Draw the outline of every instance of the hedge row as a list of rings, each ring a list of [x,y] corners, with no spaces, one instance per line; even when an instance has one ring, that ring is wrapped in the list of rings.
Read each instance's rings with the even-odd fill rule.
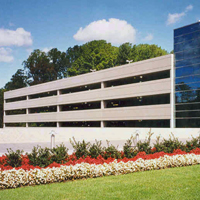
[[[23,152],[24,151],[18,150],[15,153],[12,149],[8,149],[8,153],[5,154],[5,156],[0,157],[0,168],[21,167],[24,163],[24,162],[30,165],[42,167],[46,167],[53,163],[63,164],[72,161],[76,160],[80,158],[85,158],[87,157],[96,158],[100,156],[104,159],[112,158],[117,159],[129,158],[133,158],[141,152],[145,152],[147,154],[152,154],[158,152],[172,153],[176,150],[179,149],[185,152],[190,152],[195,149],[200,147],[200,136],[193,138],[185,143],[180,141],[171,134],[170,138],[161,140],[158,136],[153,146],[150,145],[152,134],[150,130],[147,137],[143,142],[139,141],[134,145],[135,139],[132,135],[131,138],[127,140],[123,147],[123,151],[119,151],[114,145],[110,145],[107,141],[107,147],[102,147],[101,141],[96,141],[92,144],[83,140],[82,142],[78,141],[78,143],[74,138],[70,139],[74,152],[72,155],[68,156],[68,149],[62,144],[52,149],[46,148],[41,148],[40,146],[34,147],[31,153],[27,153],[22,156]]]

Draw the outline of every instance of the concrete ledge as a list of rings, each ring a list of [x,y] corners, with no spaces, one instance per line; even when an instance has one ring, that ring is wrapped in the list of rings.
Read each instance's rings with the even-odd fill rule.
[[[144,140],[147,136],[148,131],[149,132],[150,128],[5,128],[0,130],[0,154],[5,153],[7,148],[11,148],[14,150],[18,149],[22,149],[26,152],[30,152],[34,146],[41,145],[39,146],[46,147],[44,146],[50,147],[50,143],[51,139],[50,134],[51,130],[53,130],[57,133],[55,137],[56,145],[63,143],[70,149],[69,154],[72,150],[71,144],[69,142],[69,138],[75,137],[78,142],[83,140],[93,142],[95,141],[95,139],[103,141],[103,146],[106,146],[106,139],[116,146],[119,145],[119,149],[121,150],[126,140],[130,138],[131,135],[135,135],[137,131],[139,134],[139,139]],[[152,128],[150,131],[154,133],[152,137],[152,142],[156,140],[156,137],[160,135],[162,140],[162,138],[169,138],[171,132],[183,142],[192,138],[192,136],[196,137],[200,135],[200,128],[177,128],[173,129],[169,128]]]

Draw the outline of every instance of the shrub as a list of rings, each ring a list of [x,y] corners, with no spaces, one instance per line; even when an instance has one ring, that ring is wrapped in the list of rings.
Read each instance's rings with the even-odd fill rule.
[[[169,138],[170,139],[162,139],[164,140],[160,141],[160,136],[157,137],[156,142],[154,145],[154,148],[155,146],[157,152],[159,152],[163,151],[167,153],[172,153],[177,149],[182,149],[180,150],[185,151],[185,145],[174,136],[172,132]]]
[[[154,133],[151,132],[151,128],[150,130],[147,135],[148,135],[146,139],[145,138],[144,142],[140,141],[137,143],[138,152],[145,152],[147,154],[151,153],[151,148],[150,144],[151,140],[151,137]]]
[[[103,151],[103,149],[101,145],[102,145],[102,142],[100,141],[95,140],[95,143],[90,146],[89,150],[89,154],[92,158],[96,158],[100,155],[102,155]]]
[[[10,148],[11,149],[7,149],[8,154],[7,152],[6,154],[7,158],[7,164],[13,167],[17,167],[21,166],[22,162],[22,155],[23,151],[19,150],[15,150],[17,151],[15,152]]]
[[[27,153],[28,159],[29,157],[30,164],[36,166],[45,167],[49,165],[50,164],[51,164],[50,158],[51,152],[50,154],[50,149],[46,147],[44,148],[42,148],[39,146],[36,147],[35,146],[30,154]]]
[[[87,157],[89,154],[89,148],[91,144],[88,142],[86,143],[84,139],[82,142],[77,141],[79,142],[76,141],[74,137],[73,136],[71,140],[70,138],[70,142],[75,151],[75,154],[78,159],[81,157],[84,157],[82,156]],[[72,140],[73,138],[73,142]]]
[[[132,158],[137,155],[138,152],[137,149],[136,145],[132,146],[133,145],[136,138],[132,135],[130,139],[128,139],[123,147],[124,155],[126,158]]]
[[[36,166],[38,163],[38,150],[39,146],[36,147],[34,146],[31,153],[30,154],[26,153],[27,157],[28,156],[30,164]]]
[[[119,159],[121,158],[121,154],[114,145],[110,145],[108,139],[107,142],[107,146],[109,147],[104,148],[104,153],[103,157],[106,159],[110,157],[112,158]]]
[[[186,151],[188,152],[194,149],[199,148],[200,148],[200,134],[198,137],[194,138],[193,136],[191,141],[186,141]]]
[[[68,150],[65,146],[64,144],[60,144],[60,146],[57,145],[57,146],[50,150],[51,154],[50,164],[51,163],[53,163],[54,162],[62,164],[68,157]]]

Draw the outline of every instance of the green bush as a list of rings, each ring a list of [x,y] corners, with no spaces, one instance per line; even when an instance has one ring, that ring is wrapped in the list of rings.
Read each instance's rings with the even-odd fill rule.
[[[169,153],[173,153],[174,150],[179,149],[183,150],[184,151],[186,150],[185,145],[174,136],[172,132],[169,138],[170,139],[162,139],[164,140],[160,141],[160,136],[158,136],[155,144],[154,145],[155,149],[156,147],[156,152],[165,151],[163,152]]]
[[[198,137],[194,138],[193,136],[191,141],[186,141],[186,151],[188,152],[194,149],[199,148],[200,148],[200,134]]]
[[[52,163],[54,162],[62,164],[68,157],[68,149],[63,145],[65,144],[60,144],[58,147],[58,145],[52,149],[50,149],[51,154],[50,161]]]
[[[49,165],[50,163],[51,165],[50,155],[51,157],[51,152],[49,148],[45,147],[46,148],[42,148],[39,146],[36,147],[35,146],[30,154],[27,153],[27,155],[30,161],[30,164],[36,166],[45,167]]]
[[[180,141],[171,133],[169,139],[164,139],[161,141],[159,136],[151,149],[150,145],[152,134],[151,129],[148,133],[147,137],[144,141],[140,141],[135,144],[135,139],[132,135],[131,138],[127,140],[123,147],[123,152],[119,152],[115,146],[109,144],[109,141],[107,141],[107,147],[102,147],[102,142],[95,140],[95,143],[91,145],[90,142],[85,142],[84,140],[81,142],[77,142],[74,137],[70,141],[74,150],[75,154],[78,159],[84,157],[90,156],[93,158],[97,158],[100,154],[106,159],[110,158],[110,157],[118,159],[125,157],[128,158],[132,158],[137,155],[138,152],[144,152],[147,154],[163,151],[167,153],[173,153],[174,150],[179,149],[188,152],[192,150],[200,147],[200,134],[197,138],[192,137],[192,140],[188,141],[184,144]],[[42,148],[39,146],[33,148],[31,153],[26,153],[29,159],[29,164],[36,166],[45,167],[54,162],[62,164],[62,163],[67,161],[68,155],[68,149],[62,144],[52,149],[47,148]],[[11,149],[7,149],[8,153],[6,154],[7,158],[7,165],[14,167],[18,167],[22,165],[22,155],[23,151],[18,150],[15,152]]]
[[[151,148],[150,144],[151,140],[151,137],[154,133],[151,132],[151,128],[147,135],[147,138],[142,142],[143,141],[138,141],[137,146],[138,153],[139,152],[143,152],[143,150],[146,154],[150,154],[151,152]]]
[[[21,157],[23,153],[24,152],[20,150],[16,150],[16,152],[15,152],[10,148],[11,149],[7,149],[7,152],[9,152],[5,154],[7,157],[7,164],[13,167],[17,167],[21,166],[22,162],[22,157]]]
[[[38,150],[39,146],[36,147],[34,146],[31,153],[26,153],[26,155],[27,155],[29,159],[29,163],[32,165],[37,166],[38,163],[39,165],[38,157],[38,153],[39,155]]]
[[[110,145],[109,143],[111,142],[107,141],[107,146],[109,147],[104,148],[104,152],[103,157],[106,159],[110,157],[114,158],[119,159],[121,158],[121,154],[114,145]]]
[[[89,154],[92,158],[96,158],[100,155],[103,155],[103,149],[101,145],[102,145],[102,142],[100,141],[95,140],[95,143],[90,146],[89,150]]]
[[[85,140],[84,140],[81,142],[77,141],[79,142],[76,141],[74,137],[71,139],[70,138],[70,142],[75,151],[75,154],[77,158],[84,157],[82,156],[86,157],[89,156],[90,152],[89,153],[89,149],[91,145],[89,142],[85,142]]]
[[[123,147],[124,156],[127,158],[132,158],[137,155],[138,152],[137,149],[136,145],[132,146],[134,144],[135,138],[134,136],[133,138],[133,134],[130,139],[128,139]]]

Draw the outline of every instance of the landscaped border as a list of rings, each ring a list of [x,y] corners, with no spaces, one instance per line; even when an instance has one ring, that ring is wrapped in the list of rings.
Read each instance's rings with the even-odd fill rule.
[[[49,166],[45,168],[32,167],[27,169],[23,167],[0,171],[0,189],[14,188],[22,186],[27,186],[44,184],[56,182],[86,178],[93,178],[112,175],[126,174],[141,171],[156,170],[174,167],[179,167],[200,164],[199,148],[196,153],[186,153],[178,150],[171,154],[169,154],[162,152],[146,155],[142,152],[134,158],[130,159],[125,158],[123,159],[115,159],[111,158],[103,161],[101,157],[94,159],[89,157],[80,159],[74,163],[67,163],[62,165],[54,163]]]

